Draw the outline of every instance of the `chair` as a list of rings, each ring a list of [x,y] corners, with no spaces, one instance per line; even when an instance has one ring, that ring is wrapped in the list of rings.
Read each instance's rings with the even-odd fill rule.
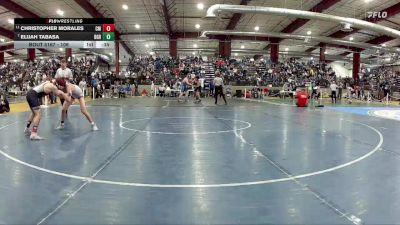
[[[232,86],[228,85],[227,85],[225,89],[226,96],[228,97],[232,97]]]
[[[243,96],[242,90],[236,90],[235,96],[238,98],[244,97]]]

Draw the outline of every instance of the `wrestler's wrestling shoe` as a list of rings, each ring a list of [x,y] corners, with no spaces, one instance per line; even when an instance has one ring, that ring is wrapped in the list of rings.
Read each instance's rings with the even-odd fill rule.
[[[24,132],[25,135],[28,136],[32,133],[31,132],[29,128],[25,127]]]
[[[63,130],[65,127],[65,125],[63,124],[59,124],[56,128],[56,130]]]
[[[41,137],[36,133],[31,133],[30,138],[32,140],[43,140],[46,138]]]
[[[98,131],[99,130],[96,124],[94,123],[90,125],[92,125],[92,130],[94,131]]]

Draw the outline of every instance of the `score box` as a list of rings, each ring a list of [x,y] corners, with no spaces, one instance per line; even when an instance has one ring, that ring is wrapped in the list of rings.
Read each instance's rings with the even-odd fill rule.
[[[103,32],[114,32],[115,27],[114,24],[103,24]]]
[[[115,34],[112,32],[103,32],[102,35],[102,40],[105,41],[114,41],[115,39]]]

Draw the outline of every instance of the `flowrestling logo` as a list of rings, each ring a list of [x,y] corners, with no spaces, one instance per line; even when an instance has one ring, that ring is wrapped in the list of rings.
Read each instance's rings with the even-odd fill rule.
[[[367,13],[367,18],[377,18],[382,19],[387,18],[388,14],[386,11],[380,12],[370,11],[368,12]]]

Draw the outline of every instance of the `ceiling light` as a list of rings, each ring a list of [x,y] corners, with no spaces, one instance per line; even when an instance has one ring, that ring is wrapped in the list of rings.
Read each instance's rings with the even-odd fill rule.
[[[255,31],[259,31],[260,27],[259,29],[259,26],[255,26],[254,29]]]
[[[193,52],[191,53],[194,55],[197,53]]]
[[[238,56],[238,53],[234,53],[234,56]]]
[[[311,31],[307,31],[307,35],[311,35],[313,33]]]
[[[400,51],[400,48],[395,49],[398,51]]]
[[[201,28],[200,27],[200,24],[196,24],[195,27],[197,29]]]
[[[73,53],[72,57],[76,57],[75,53],[74,55]]]
[[[63,51],[63,48],[59,48],[59,51]]]
[[[154,55],[154,52],[149,52],[150,55]]]
[[[290,48],[285,48],[285,51],[288,51],[289,49]]]
[[[202,3],[198,3],[197,6],[198,9],[200,10],[204,9],[204,4]]]
[[[17,59],[12,60],[15,62],[17,62]]]
[[[243,49],[246,47],[243,45],[242,44],[240,48]]]
[[[0,39],[0,42],[5,42],[5,39]]]
[[[119,60],[119,64],[120,63],[123,61]]]
[[[341,31],[346,32],[350,32],[354,30],[351,28],[351,24],[349,23],[344,23],[342,26]]]
[[[197,48],[197,44],[193,44],[193,47],[196,48]]]
[[[314,60],[314,58],[312,57],[309,59]]]
[[[112,56],[113,55],[110,51],[109,55]]]
[[[146,46],[144,47],[149,48],[149,45],[147,44],[144,45]]]
[[[355,39],[352,37],[350,37],[349,40],[352,41]]]
[[[328,54],[327,50],[326,52],[325,50],[324,54]]]
[[[123,4],[122,7],[124,10],[128,10],[129,7],[127,6],[129,5]]]
[[[8,23],[13,24],[14,24],[14,20],[12,19],[8,19]]]
[[[363,0],[366,2],[364,3],[368,3],[372,1],[373,0]]]
[[[64,15],[64,11],[63,11],[59,9],[55,12],[59,15],[62,16]]]
[[[140,29],[140,25],[139,24],[135,24],[135,28],[138,29]]]

